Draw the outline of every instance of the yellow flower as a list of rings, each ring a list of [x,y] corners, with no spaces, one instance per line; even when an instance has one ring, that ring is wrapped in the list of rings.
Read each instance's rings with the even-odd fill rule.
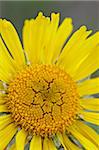
[[[4,150],[11,141],[14,136],[15,138],[15,143],[9,148],[15,150],[23,150],[26,144],[30,143],[30,150],[56,150],[57,146],[54,141],[56,140],[60,142],[65,150],[78,150],[84,148],[87,150],[99,150],[99,135],[85,123],[88,122],[99,125],[99,99],[92,96],[94,94],[99,93],[99,77],[91,79],[87,77],[98,69],[98,60],[97,55],[99,52],[99,31],[91,36],[90,35],[92,31],[87,31],[87,27],[83,26],[79,29],[70,37],[73,29],[72,20],[71,18],[66,18],[60,26],[59,23],[59,14],[51,13],[51,19],[45,16],[40,12],[36,18],[37,19],[26,20],[24,25],[22,34],[23,46],[22,46],[17,33],[15,29],[11,23],[4,19],[0,19],[0,114],[0,150]]]

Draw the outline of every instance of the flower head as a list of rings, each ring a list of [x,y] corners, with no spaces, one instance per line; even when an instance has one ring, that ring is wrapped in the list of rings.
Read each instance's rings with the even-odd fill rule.
[[[17,32],[11,23],[4,19],[0,19],[0,49],[1,53],[0,66],[0,113],[1,111],[0,120],[0,150],[5,149],[15,135],[15,143],[11,145],[11,149],[22,150],[24,149],[26,144],[30,143],[30,150],[56,150],[57,148],[55,141],[56,138],[64,148],[66,150],[73,149],[82,149],[84,148],[90,150],[98,150],[99,146],[98,141],[99,137],[96,132],[87,125],[86,122],[99,125],[99,98],[93,98],[92,95],[99,93],[99,78],[89,79],[88,76],[98,69],[98,60],[97,56],[99,52],[99,32],[97,32],[91,36],[90,35],[92,31],[87,31],[87,27],[83,26],[79,29],[70,37],[73,29],[72,18],[66,18],[59,26],[59,14],[51,13],[51,19],[45,16],[40,12],[35,19],[26,20],[24,25],[22,34],[23,46],[20,41]],[[78,142],[80,143],[80,148],[78,143]]]

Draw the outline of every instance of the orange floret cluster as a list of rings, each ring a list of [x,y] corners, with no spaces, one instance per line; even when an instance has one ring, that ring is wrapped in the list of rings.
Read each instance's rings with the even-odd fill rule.
[[[75,119],[77,112],[78,114],[79,106],[79,96],[77,90],[76,85],[72,79],[66,72],[59,68],[54,65],[35,65],[33,66],[28,66],[19,73],[17,75],[9,85],[8,88],[8,93],[6,97],[8,109],[12,116],[12,117],[17,124],[18,125],[23,128],[31,134],[36,134],[42,136],[49,136],[53,135],[59,131],[60,132],[64,132],[68,126],[72,124]]]

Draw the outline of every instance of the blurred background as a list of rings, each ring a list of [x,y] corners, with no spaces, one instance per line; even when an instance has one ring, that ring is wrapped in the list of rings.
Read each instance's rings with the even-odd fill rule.
[[[23,25],[23,21],[27,18],[37,17],[36,16],[39,11],[45,12],[44,13],[44,15],[49,16],[51,12],[60,12],[61,16],[61,21],[66,17],[70,17],[73,19],[74,27],[75,30],[84,24],[89,28],[87,29],[92,29],[94,32],[99,29],[99,2],[97,1],[0,1],[0,17],[5,18],[13,22],[20,34]]]
[[[99,30],[99,1],[0,1],[0,16],[1,18],[5,18],[13,23],[17,30],[21,39],[21,33],[23,24],[25,19],[29,18],[33,18],[36,17],[37,13],[40,11],[42,11],[43,12],[45,16],[50,16],[50,13],[53,12],[59,12],[61,15],[60,23],[66,17],[71,17],[73,20],[74,27],[74,31],[78,29],[81,25],[86,25],[88,29],[92,29],[94,33],[95,32],[98,30]],[[92,125],[94,124],[88,124],[94,128],[99,134],[99,127]],[[99,71],[96,71],[91,77],[99,76]],[[98,96],[99,96],[99,95],[95,95]]]

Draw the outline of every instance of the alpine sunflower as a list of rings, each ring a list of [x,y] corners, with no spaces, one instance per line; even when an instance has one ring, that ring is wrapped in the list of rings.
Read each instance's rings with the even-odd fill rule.
[[[0,114],[0,150],[4,150],[6,148],[13,138],[15,138],[15,142],[11,145],[10,150],[24,150],[26,145],[30,143],[29,150],[57,150],[57,146],[55,140],[59,142],[64,148],[64,150],[78,150],[82,149],[91,150],[99,150],[99,135],[92,128],[88,126],[88,122],[99,126],[99,98],[94,98],[93,95],[99,92],[99,77],[94,78],[92,79],[88,78],[90,74],[97,70],[99,66],[98,62],[99,50],[99,31],[90,36],[93,31],[87,31],[87,27],[82,26],[70,37],[73,29],[72,18],[66,18],[59,26],[59,14],[52,13],[50,18],[45,16],[40,12],[35,19],[26,20],[23,28],[22,35],[23,47],[20,41],[17,33],[13,25],[8,21],[4,19],[0,19]]]

